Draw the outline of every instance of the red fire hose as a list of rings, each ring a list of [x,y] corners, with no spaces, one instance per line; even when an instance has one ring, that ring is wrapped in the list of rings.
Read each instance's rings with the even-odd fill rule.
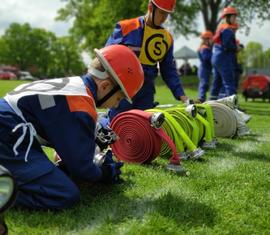
[[[170,164],[176,165],[180,165],[180,158],[176,151],[176,147],[170,138],[162,128],[156,128],[152,126],[150,121],[152,114],[148,112],[146,112],[139,110],[132,110],[118,114],[111,122],[111,127],[115,133],[121,138],[112,145],[112,150],[118,159],[126,162],[135,163],[148,163],[152,161],[159,155],[162,143],[162,140],[165,140],[172,149],[173,155],[170,159]]]

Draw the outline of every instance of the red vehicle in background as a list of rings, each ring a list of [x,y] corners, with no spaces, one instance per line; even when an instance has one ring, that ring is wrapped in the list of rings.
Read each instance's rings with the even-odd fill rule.
[[[17,78],[16,74],[12,73],[13,72],[4,71],[0,71],[0,80],[13,80],[17,79]]]
[[[266,75],[256,74],[254,75],[249,75],[243,82],[243,86],[242,84],[243,90],[243,96],[244,96],[246,101],[249,99],[247,98],[252,98],[253,100],[256,98],[262,98],[264,102],[266,98],[267,99],[268,99],[270,103],[270,77]]]

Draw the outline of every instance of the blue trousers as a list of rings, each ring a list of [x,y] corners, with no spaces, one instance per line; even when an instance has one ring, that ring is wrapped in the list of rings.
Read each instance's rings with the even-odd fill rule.
[[[213,77],[214,77],[212,86],[210,94],[210,99],[217,99],[223,85],[224,88],[225,97],[230,96],[236,94],[235,77],[235,72],[234,67],[232,63],[229,59],[225,58],[222,62],[220,61],[213,60],[213,69],[214,67],[213,73]]]
[[[202,101],[205,101],[206,99],[206,94],[209,88],[210,78],[211,74],[211,70],[208,70],[200,67],[198,72],[199,82],[199,86],[198,90],[199,96],[198,98]]]
[[[239,88],[239,84],[241,73],[242,72],[237,69],[235,69],[235,75],[234,73],[235,81],[235,86],[236,94],[238,89]],[[219,92],[218,99],[226,97],[226,95],[225,91],[224,86],[222,86]]]
[[[31,148],[28,156],[28,160],[26,163],[24,158],[27,146],[21,146],[17,149],[19,153],[16,157],[13,151],[13,145],[0,141],[0,164],[7,168],[11,172],[15,179],[18,190],[18,195],[15,202],[15,206],[33,209],[49,209],[58,210],[67,208],[74,205],[80,198],[80,194],[77,187],[69,177],[68,177],[50,161],[42,150],[40,146],[37,145]]]

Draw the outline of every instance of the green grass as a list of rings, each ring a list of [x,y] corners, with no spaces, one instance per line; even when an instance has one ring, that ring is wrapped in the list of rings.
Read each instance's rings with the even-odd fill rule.
[[[25,81],[11,80],[12,81],[4,80],[0,80],[0,97],[4,96],[7,92],[11,90],[17,86],[23,83],[25,83]]]
[[[270,107],[270,103],[258,101],[245,103],[241,97],[240,104],[253,117],[248,126],[252,129],[252,135],[237,139],[219,139],[218,149],[206,151],[204,162],[184,162],[184,166],[191,172],[190,177],[181,177],[168,172],[163,167],[166,163],[167,159],[157,159],[153,164],[145,166],[131,165],[126,164],[123,168],[123,184],[111,186],[81,184],[82,198],[81,203],[71,209],[62,212],[38,211],[30,211],[11,209],[5,216],[10,229],[10,234],[109,234],[237,234],[270,234]],[[167,88],[160,83],[157,88],[157,100],[161,103],[176,103]],[[0,96],[14,85],[7,82],[0,82]],[[196,89],[186,89],[187,94],[192,97],[196,97]]]

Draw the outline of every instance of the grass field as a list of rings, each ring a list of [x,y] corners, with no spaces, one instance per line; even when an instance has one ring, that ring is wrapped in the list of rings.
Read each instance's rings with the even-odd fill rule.
[[[168,162],[164,159],[157,159],[152,165],[142,166],[126,164],[123,168],[124,183],[112,186],[96,185],[81,185],[82,199],[80,204],[73,208],[62,212],[39,211],[27,211],[12,209],[6,214],[6,219],[10,229],[10,234],[47,234],[80,234],[84,235],[91,234],[196,234],[270,234],[270,103],[258,101],[245,103],[241,97],[240,104],[253,117],[248,126],[252,129],[252,135],[237,139],[219,139],[218,149],[206,151],[204,162],[184,162],[184,166],[191,172],[190,177],[181,177],[168,172],[162,167]],[[161,103],[172,103],[176,102],[166,87],[159,83],[157,90],[157,100]],[[0,97],[14,86],[16,82],[0,81]],[[196,89],[186,89],[187,94],[192,97],[196,97]]]

